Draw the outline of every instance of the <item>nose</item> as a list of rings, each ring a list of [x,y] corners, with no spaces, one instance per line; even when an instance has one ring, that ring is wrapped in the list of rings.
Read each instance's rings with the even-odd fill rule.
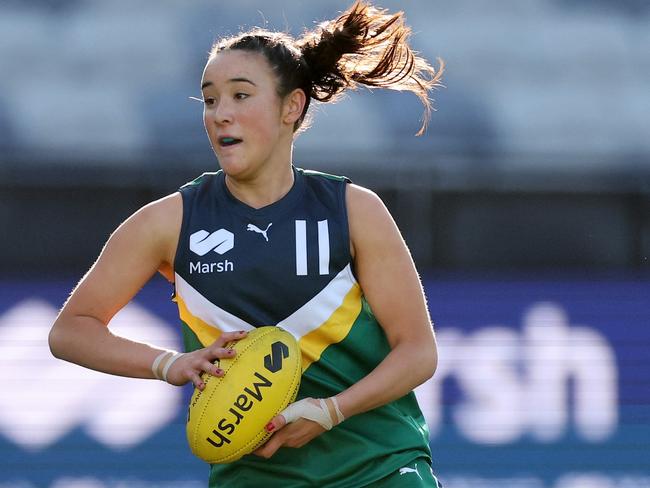
[[[226,102],[222,100],[223,101],[216,102],[215,105],[211,111],[214,122],[220,125],[225,124],[231,123],[233,121],[232,106]]]

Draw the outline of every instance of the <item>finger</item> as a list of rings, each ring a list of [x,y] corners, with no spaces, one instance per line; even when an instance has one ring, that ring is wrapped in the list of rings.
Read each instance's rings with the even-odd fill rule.
[[[223,347],[227,343],[243,339],[249,333],[243,330],[242,331],[232,332],[223,332],[215,342],[219,347]]]
[[[285,418],[282,414],[278,414],[265,426],[266,432],[274,432],[279,430],[283,428],[287,424],[287,420]]]
[[[208,361],[203,362],[202,372],[203,371],[213,376],[220,377],[224,375],[224,372],[218,365]]]
[[[256,456],[268,459],[271,456],[266,455],[265,452],[264,447],[261,447],[257,449],[251,454],[254,454]]]
[[[203,391],[205,387],[205,384],[202,379],[198,374],[194,373],[190,374],[190,379],[195,387],[201,391]]]
[[[214,349],[210,352],[212,352],[213,359],[222,359],[231,358],[235,356],[237,351],[231,348],[225,348],[221,347],[219,348]]]
[[[271,457],[279,448],[282,443],[275,441],[274,436],[265,444],[261,447],[254,451],[253,454],[267,459]]]

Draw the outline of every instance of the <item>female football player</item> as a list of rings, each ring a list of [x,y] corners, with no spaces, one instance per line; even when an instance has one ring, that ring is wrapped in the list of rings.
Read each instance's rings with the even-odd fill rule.
[[[210,486],[229,487],[292,486],[337,487],[439,487],[431,468],[428,429],[412,390],[432,376],[437,364],[436,344],[420,281],[409,252],[388,210],[374,193],[341,177],[301,169],[293,165],[293,141],[306,124],[311,99],[331,103],[347,90],[361,86],[411,91],[421,99],[428,117],[430,91],[439,84],[443,64],[436,70],[408,46],[409,33],[402,13],[392,14],[359,0],[342,15],[297,39],[283,33],[256,30],[218,41],[211,50],[201,80],[205,130],[222,170],[204,174],[170,195],[141,208],[114,231],[95,264],[77,286],[59,314],[49,336],[53,355],[102,372],[133,377],[162,379],[173,385],[192,384],[202,390],[204,374],[223,375],[215,360],[237,354],[225,344],[242,338],[254,327],[273,324],[292,332],[302,350],[303,375],[297,401],[267,424],[271,438],[254,453],[228,465],[211,465]],[[168,351],[111,334],[108,325],[111,319],[157,271],[173,281],[187,352]]]

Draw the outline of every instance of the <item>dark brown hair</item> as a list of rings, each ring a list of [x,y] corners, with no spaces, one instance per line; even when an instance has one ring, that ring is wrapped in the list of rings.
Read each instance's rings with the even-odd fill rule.
[[[299,39],[294,39],[288,34],[258,29],[219,41],[211,49],[210,58],[225,50],[245,50],[259,53],[265,56],[277,77],[278,83],[278,96],[283,97],[298,88],[303,90],[308,98],[301,116],[294,126],[294,131],[300,128],[305,118],[311,98],[323,102],[335,101],[346,89],[354,89],[361,85],[372,88],[377,87],[414,92],[425,107],[424,121],[418,135],[424,133],[431,110],[430,90],[439,86],[444,66],[442,60],[438,59],[439,66],[437,70],[411,49],[408,42],[412,30],[405,25],[403,12],[391,14],[362,0],[357,0],[349,9],[333,20],[321,23],[315,30],[307,32]]]

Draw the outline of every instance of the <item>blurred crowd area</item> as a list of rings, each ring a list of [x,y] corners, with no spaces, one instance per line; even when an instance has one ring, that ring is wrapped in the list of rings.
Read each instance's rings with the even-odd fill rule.
[[[452,2],[383,0],[377,4],[392,11],[403,10],[413,30],[412,45],[434,63],[441,57],[446,65],[443,88],[434,93],[436,110],[423,137],[414,137],[421,124],[422,107],[412,94],[360,90],[335,105],[315,105],[313,127],[296,139],[295,165],[344,174],[380,193],[396,217],[419,264],[428,268],[459,270],[492,269],[647,269],[650,249],[650,3],[642,0],[504,0],[499,2],[456,0]],[[4,0],[0,5],[0,223],[4,229],[20,229],[0,239],[0,268],[11,274],[86,269],[113,228],[142,204],[169,193],[201,172],[218,169],[202,127],[201,104],[189,98],[200,95],[199,83],[207,52],[215,39],[257,25],[298,35],[345,9],[352,1],[275,0],[195,1]]]

